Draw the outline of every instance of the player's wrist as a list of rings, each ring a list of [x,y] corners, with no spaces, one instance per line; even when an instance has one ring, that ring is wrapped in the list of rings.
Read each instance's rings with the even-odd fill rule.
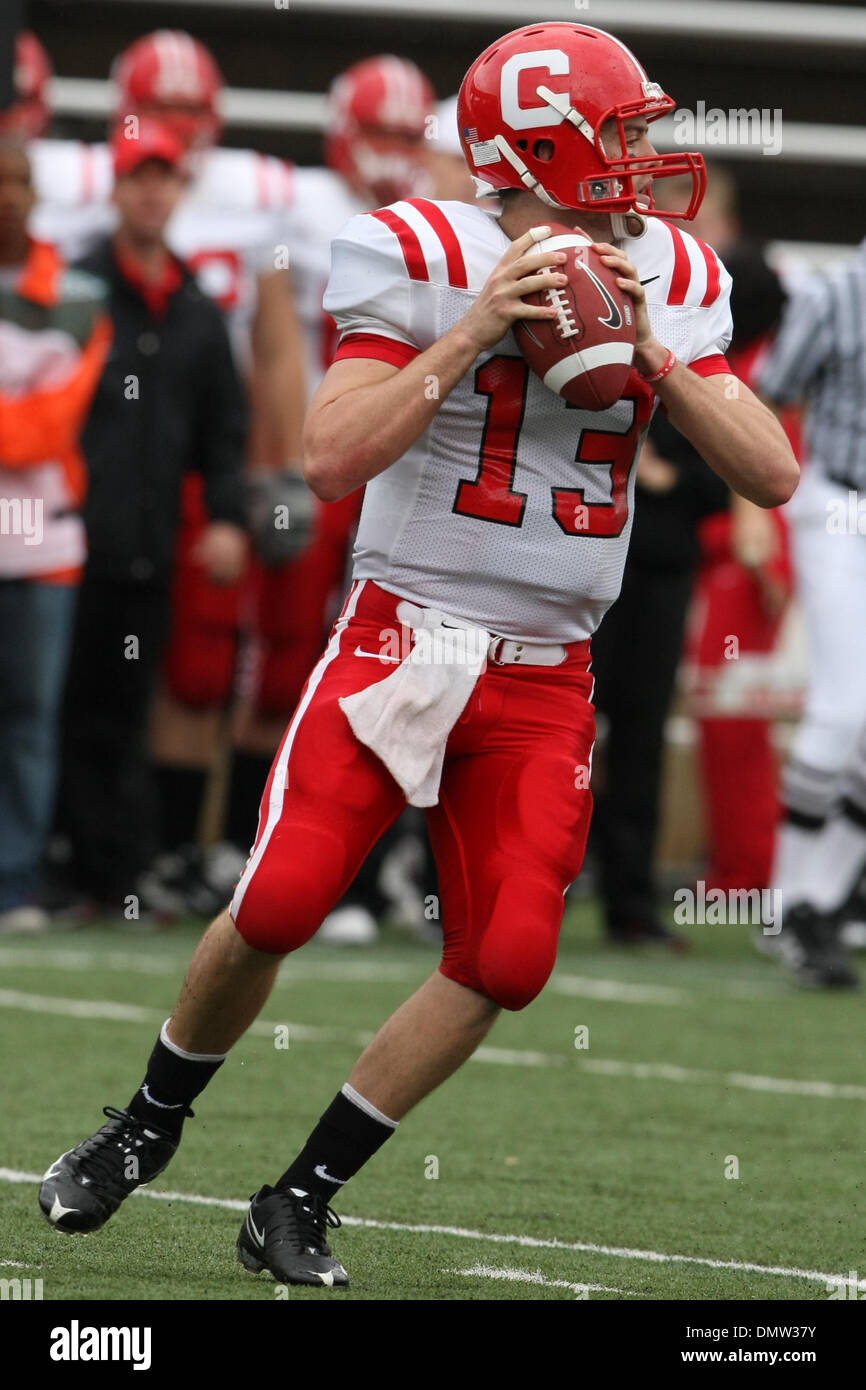
[[[633,364],[639,375],[645,379],[649,378],[664,370],[668,362],[671,350],[653,337],[649,342],[635,348]]]
[[[485,340],[484,336],[473,332],[471,325],[465,319],[458,322],[446,336],[460,355],[461,359],[465,358],[466,367],[480,354],[493,345]]]

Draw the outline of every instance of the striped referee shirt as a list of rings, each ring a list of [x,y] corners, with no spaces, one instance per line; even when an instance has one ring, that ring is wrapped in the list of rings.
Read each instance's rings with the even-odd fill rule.
[[[757,390],[776,404],[805,402],[804,429],[808,460],[822,467],[829,478],[850,489],[866,492],[866,239],[855,257],[841,266],[811,278],[790,298],[778,335],[758,377]]]

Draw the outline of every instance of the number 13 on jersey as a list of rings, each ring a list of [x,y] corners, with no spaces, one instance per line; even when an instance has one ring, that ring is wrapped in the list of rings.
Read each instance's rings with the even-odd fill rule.
[[[527,495],[514,488],[519,436],[523,423],[530,369],[522,358],[499,355],[491,357],[476,373],[475,391],[489,398],[476,478],[460,480],[454,502],[454,512],[517,528],[522,524]],[[634,372],[620,404],[626,411],[622,429],[580,429],[574,463],[608,469],[611,494],[606,502],[587,503],[581,487],[551,487],[553,520],[565,534],[596,537],[618,537],[627,521],[627,484],[638,443],[651,417],[654,394]],[[564,402],[564,409],[574,408]]]

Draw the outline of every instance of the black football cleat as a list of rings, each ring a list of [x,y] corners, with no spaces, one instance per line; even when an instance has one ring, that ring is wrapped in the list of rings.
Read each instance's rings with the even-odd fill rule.
[[[45,1173],[39,1192],[39,1205],[48,1222],[58,1231],[85,1234],[99,1229],[138,1186],[148,1183],[164,1170],[179,1145],[179,1138],[153,1128],[125,1111],[106,1106],[103,1111],[109,1120],[95,1134],[58,1158]]]
[[[341,1288],[349,1286],[347,1271],[333,1256],[326,1239],[326,1227],[338,1228],[342,1223],[321,1196],[302,1193],[299,1189],[275,1189],[265,1185],[253,1196],[237,1242],[238,1260],[253,1274],[266,1268],[281,1283]]]
[[[840,938],[840,924],[837,913],[823,914],[802,902],[785,914],[783,933],[790,932],[792,949],[786,963],[799,983],[808,987],[857,988],[859,980],[848,953]]]

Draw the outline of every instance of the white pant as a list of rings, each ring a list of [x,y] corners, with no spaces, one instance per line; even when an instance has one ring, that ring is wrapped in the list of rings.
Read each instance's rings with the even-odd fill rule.
[[[804,713],[792,746],[792,757],[809,766],[837,774],[852,761],[858,736],[866,720],[866,534],[837,534],[828,529],[828,503],[847,503],[848,489],[827,479],[819,464],[807,465],[799,486],[786,512],[790,522],[798,593],[810,650],[810,673]]]

